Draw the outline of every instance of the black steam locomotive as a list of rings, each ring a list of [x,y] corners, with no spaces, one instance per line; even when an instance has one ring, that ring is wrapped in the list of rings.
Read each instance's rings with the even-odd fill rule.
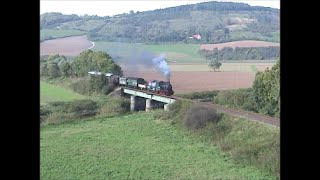
[[[118,76],[111,73],[106,73],[106,79],[107,77],[109,83],[113,83],[115,85],[121,86],[125,86],[131,88],[144,90],[156,93],[162,95],[170,96],[174,94],[174,92],[170,83],[170,81],[167,82],[154,80],[148,82],[143,79],[144,78],[136,77],[130,77]]]

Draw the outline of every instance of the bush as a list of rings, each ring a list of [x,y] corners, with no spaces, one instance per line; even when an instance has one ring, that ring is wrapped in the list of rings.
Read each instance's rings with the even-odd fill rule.
[[[109,94],[111,92],[115,89],[115,86],[113,84],[109,84],[107,85],[103,85],[102,90],[101,88],[101,93],[105,94]]]
[[[98,110],[98,106],[96,102],[91,100],[73,100],[75,101],[67,102],[58,101],[54,102],[50,102],[48,106],[46,107],[40,108],[40,110],[41,122],[45,122],[45,124],[57,123],[59,122],[72,120],[79,119],[96,115],[96,114]]]
[[[50,107],[49,109],[47,106],[42,106],[41,104],[40,109],[40,116],[45,116],[51,113]]]
[[[57,124],[68,121],[72,121],[75,120],[76,117],[72,113],[68,113],[54,112],[44,119],[42,121],[40,125],[43,126],[50,124]]]
[[[83,114],[90,113],[95,114],[95,112],[98,108],[97,102],[96,102],[92,100],[86,99],[88,100],[75,100],[69,103],[67,103],[66,112],[74,113],[79,114]]]
[[[90,93],[90,87],[89,89],[90,85],[89,80],[86,78],[85,78],[71,84],[70,87],[72,90],[80,94],[85,95],[89,95]]]
[[[41,63],[40,70],[40,75],[43,76],[48,76],[49,75],[48,70],[47,63],[45,62],[43,63]]]
[[[49,63],[47,66],[48,70],[48,74],[50,77],[51,78],[56,78],[60,76],[60,70],[57,64],[58,63]]]
[[[130,101],[126,99],[112,98],[110,98],[104,102],[103,101],[100,105],[99,114],[102,115],[112,116],[124,113],[129,111],[130,109]]]
[[[252,88],[248,88],[250,89],[246,89],[230,90],[220,91],[214,99],[213,102],[228,107],[237,108],[250,111],[257,112],[258,112],[257,107],[257,106],[254,99],[253,92]]]
[[[213,98],[220,92],[217,90],[215,91],[210,91],[198,92],[194,92],[189,94],[185,94],[179,95],[181,97],[191,99],[198,99],[213,100]]]
[[[206,123],[213,122],[219,120],[220,117],[215,110],[211,109],[198,105],[193,105],[187,112],[184,117],[184,125],[189,129],[199,129],[204,127],[208,124]]]

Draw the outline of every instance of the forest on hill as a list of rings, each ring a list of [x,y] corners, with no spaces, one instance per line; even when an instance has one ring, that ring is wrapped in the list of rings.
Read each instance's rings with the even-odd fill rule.
[[[202,43],[220,43],[241,40],[260,40],[274,42],[280,42],[280,10],[272,8],[253,6],[244,3],[222,2],[204,2],[202,3],[173,7],[149,11],[139,12],[130,11],[130,13],[125,13],[113,16],[107,16],[103,17],[86,15],[82,16],[74,15],[64,15],[60,13],[45,13],[40,16],[40,24],[41,34],[50,30],[54,30],[57,32],[62,32],[67,31],[70,35],[70,29],[78,33],[82,32],[87,34],[89,40],[94,41],[128,42],[135,43],[163,43],[167,42]],[[41,41],[54,38],[54,35],[42,36]]]

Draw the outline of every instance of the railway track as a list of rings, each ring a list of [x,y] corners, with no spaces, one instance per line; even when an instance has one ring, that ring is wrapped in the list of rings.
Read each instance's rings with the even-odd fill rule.
[[[280,119],[278,118],[267,116],[268,115],[263,115],[252,112],[242,110],[238,110],[231,108],[227,108],[213,103],[205,102],[200,102],[197,100],[192,100],[193,103],[199,104],[206,107],[215,109],[219,112],[224,113],[229,115],[246,119],[259,122],[265,123],[276,127],[280,127]],[[128,89],[144,92],[151,94],[154,94],[160,96],[169,97],[179,100],[185,99],[186,100],[191,100],[189,99],[183,98],[176,96],[169,96],[161,95],[147,91],[129,88]]]
[[[229,115],[247,119],[250,120],[256,121],[272,125],[273,126],[280,127],[280,119],[278,118],[268,116],[255,113],[246,111],[238,110],[230,108],[223,107],[216,104],[204,102],[200,102],[194,101],[192,102],[198,103],[207,107],[211,107],[215,109],[219,112],[229,114]]]
[[[206,107],[215,109],[219,112],[224,113],[229,115],[246,119],[259,122],[265,123],[276,127],[280,127],[280,119],[278,118],[272,117],[265,115],[263,115],[252,112],[242,110],[238,110],[231,108],[227,108],[213,103],[205,102],[200,102],[197,100],[193,100],[192,102]],[[172,97],[178,100],[179,99],[184,99],[186,98],[176,97],[178,96],[174,96]]]

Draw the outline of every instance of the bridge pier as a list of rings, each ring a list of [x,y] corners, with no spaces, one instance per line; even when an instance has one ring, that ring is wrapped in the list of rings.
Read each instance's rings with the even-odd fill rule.
[[[131,95],[130,107],[130,111],[134,111],[135,109],[135,97],[137,96]]]
[[[151,108],[152,110],[152,99],[146,99],[146,106],[145,111],[148,112]]]
[[[164,107],[164,111],[169,111],[169,104],[165,104]]]

